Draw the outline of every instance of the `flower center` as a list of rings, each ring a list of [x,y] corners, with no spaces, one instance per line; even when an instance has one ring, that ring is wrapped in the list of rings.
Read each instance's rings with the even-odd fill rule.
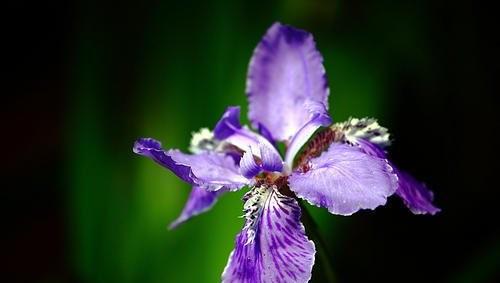
[[[291,197],[295,198],[296,196],[290,189],[288,185],[288,176],[278,173],[265,172],[255,177],[256,181],[255,186],[259,187],[263,186],[264,187],[273,188],[277,190],[282,194]]]
[[[294,166],[298,171],[305,172],[309,171],[309,161],[313,158],[317,157],[323,152],[328,149],[331,143],[341,140],[343,137],[343,133],[331,127],[327,127],[329,128],[325,128],[316,134],[307,144],[303,149],[297,158]]]

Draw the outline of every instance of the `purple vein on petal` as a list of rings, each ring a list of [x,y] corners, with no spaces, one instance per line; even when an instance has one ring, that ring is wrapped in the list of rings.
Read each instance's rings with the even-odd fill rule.
[[[251,211],[247,211],[245,226],[236,238],[235,245],[222,276],[222,282],[308,282],[311,277],[311,271],[314,264],[315,249],[314,243],[307,238],[304,227],[300,221],[300,207],[295,199],[285,196],[273,189],[260,187],[249,192],[246,199],[245,208]],[[287,209],[288,213],[284,213],[283,209]]]
[[[159,164],[171,171],[183,180],[193,185],[196,185],[214,191],[218,190],[224,187],[230,190],[236,190],[248,184],[249,180],[243,177],[239,172],[239,168],[232,158],[224,153],[206,152],[192,155],[183,153],[178,150],[165,150],[161,148],[161,143],[153,139],[147,138],[136,140],[133,150],[136,153],[150,158]]]
[[[361,209],[373,209],[386,203],[386,199],[396,191],[397,177],[387,160],[369,155],[354,147],[339,143],[334,143],[318,157],[311,159],[309,165],[310,169],[306,172],[293,172],[289,179],[290,188],[299,197],[314,205],[327,208],[333,214],[350,215]]]
[[[303,127],[314,115],[319,114],[327,115],[327,102],[329,93],[322,56],[316,48],[314,40],[311,34],[305,31],[281,24],[276,22],[266,33],[254,51],[249,67],[246,89],[249,101],[249,117],[254,127],[264,126],[272,134],[273,138],[279,141],[289,141],[299,129]],[[303,105],[315,103],[322,105],[320,113],[312,113]]]

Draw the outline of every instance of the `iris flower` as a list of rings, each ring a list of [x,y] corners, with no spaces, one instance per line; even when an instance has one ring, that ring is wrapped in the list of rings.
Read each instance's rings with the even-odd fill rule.
[[[316,252],[314,243],[309,239],[301,222],[300,198],[313,205],[324,208],[334,215],[350,215],[362,209],[373,209],[386,203],[388,197],[395,193],[416,214],[433,214],[440,210],[432,204],[432,193],[425,186],[406,173],[396,168],[387,158],[385,150],[390,141],[387,129],[379,125],[376,120],[367,118],[359,119],[352,118],[345,122],[333,124],[328,112],[328,100],[329,90],[322,59],[311,33],[275,22],[269,29],[255,49],[249,65],[246,89],[249,103],[248,117],[254,130],[240,124],[240,107],[228,107],[212,131],[205,129],[193,134],[189,154],[173,149],[163,149],[160,142],[150,138],[143,138],[136,141],[133,152],[150,158],[193,186],[191,194],[179,218],[171,224],[172,228],[211,208],[222,194],[247,187],[251,189],[243,196],[245,224],[235,240],[235,245],[222,275],[222,282],[306,282],[310,280]],[[285,145],[284,158],[278,150],[278,142]]]

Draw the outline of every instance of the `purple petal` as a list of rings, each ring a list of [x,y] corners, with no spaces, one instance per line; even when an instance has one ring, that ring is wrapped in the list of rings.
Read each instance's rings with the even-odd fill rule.
[[[254,154],[260,156],[259,141],[261,139],[265,140],[265,138],[261,137],[257,134],[241,126],[239,119],[240,115],[240,108],[236,106],[228,107],[222,117],[216,125],[214,129],[214,135],[216,139],[229,143],[239,148],[244,151],[251,147]]]
[[[433,193],[427,188],[425,184],[418,181],[409,174],[396,168],[392,163],[391,165],[398,177],[398,181],[396,193],[403,201],[408,208],[415,214],[435,214],[441,210],[432,204],[433,198]],[[362,151],[370,155],[382,158],[386,157],[385,152],[378,145],[363,139],[357,139],[356,142]]]
[[[243,176],[249,179],[252,178],[260,173],[261,169],[261,168],[256,162],[254,158],[253,154],[251,150],[247,150],[243,155],[241,159],[239,164],[240,166],[240,171]]]
[[[309,139],[319,127],[329,125],[331,122],[331,118],[327,115],[317,115],[304,125],[295,135],[292,139],[288,148],[286,152],[285,158],[285,162],[291,169],[293,166],[293,162],[296,155],[302,147]]]
[[[428,189],[424,183],[419,182],[415,179],[409,174],[400,170],[397,170],[399,180],[398,185],[399,183],[398,189],[396,193],[404,202],[407,207],[415,214],[429,214],[434,215],[441,210],[432,204],[433,198],[433,193]]]
[[[219,140],[223,140],[232,135],[237,131],[242,128],[239,120],[240,114],[240,107],[236,106],[229,106],[223,115],[216,125],[214,129],[214,136]]]
[[[239,173],[239,168],[231,157],[221,153],[208,152],[195,155],[191,155],[185,154],[177,150],[169,150],[168,153],[177,163],[182,164],[186,166],[190,166],[193,178],[195,183],[209,190],[217,190],[223,187],[232,190],[238,189],[250,182]]]
[[[220,195],[225,192],[223,190],[215,191],[217,192],[208,191],[195,185],[192,189],[188,199],[179,217],[169,225],[169,229],[173,229],[177,227],[191,218],[198,215],[211,209],[218,199]]]
[[[154,139],[150,138],[141,138],[136,141],[133,148],[134,153],[148,157],[152,159],[157,163],[170,170],[181,179],[189,183],[193,183],[191,176],[191,171],[189,166],[182,165],[175,162],[162,148],[160,142]]]
[[[302,198],[314,205],[324,207],[334,214],[349,215],[361,209],[373,209],[386,203],[386,198],[395,192],[397,178],[387,160],[366,154],[354,147],[338,143],[333,143],[328,150],[309,162],[309,169],[306,173],[294,172],[289,178],[290,189],[296,193],[298,197]]]
[[[314,263],[315,250],[314,243],[307,238],[304,227],[300,221],[300,209],[295,199],[285,196],[274,190],[267,188],[261,187],[253,189],[245,204],[247,218],[245,226],[236,238],[235,247],[230,256],[222,276],[222,282],[306,282],[310,280],[312,267]]]
[[[139,139],[135,144],[133,149],[135,153],[152,158],[154,161],[170,170],[180,178],[188,183],[202,187],[213,191],[218,190],[224,187],[230,190],[236,190],[248,184],[250,181],[239,174],[239,169],[232,158],[222,153],[206,152],[194,155],[185,154],[177,150],[170,150],[166,151],[161,148],[161,143],[153,139],[147,138],[145,139]]]
[[[259,147],[261,163],[260,166],[255,160],[253,152],[251,148],[244,152],[239,164],[240,166],[240,171],[242,175],[249,179],[257,175],[263,170],[270,172],[281,172],[283,168],[283,163],[280,156],[274,147],[268,143],[259,143]]]
[[[368,141],[364,139],[356,139],[355,143],[361,150],[367,154],[377,157],[386,159],[386,154],[384,150],[379,146],[378,145]]]
[[[311,33],[278,23],[274,23],[269,29],[255,50],[249,66],[246,91],[249,99],[249,117],[255,129],[261,125],[265,127],[275,140],[283,141],[290,140],[295,134],[300,129],[317,114],[327,115],[328,99],[329,92],[321,55],[316,49],[314,40]]]
[[[275,148],[269,143],[261,143],[263,142],[259,143],[260,154],[261,154],[262,167],[265,171],[272,172],[281,172],[283,168],[283,162],[280,155],[279,154]]]
[[[274,146],[276,145],[276,141],[273,138],[271,133],[266,127],[259,123],[257,129],[260,134],[265,138]]]
[[[239,120],[240,112],[240,107],[228,107],[228,108],[214,129],[214,135],[217,139],[233,145],[244,151],[251,150],[253,154],[261,159],[263,168],[268,171],[282,171],[282,160],[279,153],[270,141],[266,138],[258,134],[251,131],[247,127],[242,127]],[[243,162],[251,161],[249,159]],[[255,170],[251,170],[248,172],[252,172]]]

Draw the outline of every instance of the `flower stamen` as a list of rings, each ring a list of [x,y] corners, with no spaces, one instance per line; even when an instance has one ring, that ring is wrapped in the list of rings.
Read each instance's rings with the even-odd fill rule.
[[[323,152],[328,149],[331,143],[341,140],[343,137],[343,133],[333,128],[324,128],[315,135],[308,143],[302,151],[296,160],[296,168],[302,172],[306,172],[310,170],[309,162],[312,158],[317,157]]]

